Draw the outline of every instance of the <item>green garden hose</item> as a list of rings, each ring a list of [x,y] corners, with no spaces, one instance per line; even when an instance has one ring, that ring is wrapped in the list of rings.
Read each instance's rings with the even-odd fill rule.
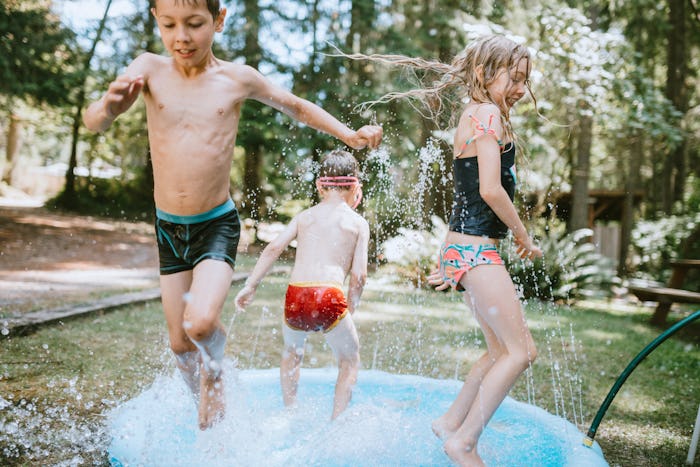
[[[694,313],[680,321],[662,333],[644,348],[628,365],[616,380],[598,411],[583,441],[584,445],[588,446],[592,446],[597,429],[610,405],[621,387],[638,364],[657,347],[677,331],[699,318],[700,318],[700,309]]]

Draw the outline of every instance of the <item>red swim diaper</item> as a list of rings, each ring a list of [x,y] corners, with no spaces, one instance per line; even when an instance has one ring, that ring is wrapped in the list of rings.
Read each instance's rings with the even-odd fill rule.
[[[312,282],[305,283],[290,283],[287,289],[285,303],[285,321],[290,328],[303,331],[321,331],[326,332],[330,330],[344,317],[348,310],[345,296],[339,284],[328,284]]]

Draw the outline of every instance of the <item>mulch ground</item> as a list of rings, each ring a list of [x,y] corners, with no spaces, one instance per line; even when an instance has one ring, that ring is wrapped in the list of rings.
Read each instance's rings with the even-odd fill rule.
[[[77,216],[34,207],[0,207],[0,316],[73,302],[78,302],[110,290],[132,290],[157,285],[157,252],[152,225],[145,222],[126,222],[83,216]]]

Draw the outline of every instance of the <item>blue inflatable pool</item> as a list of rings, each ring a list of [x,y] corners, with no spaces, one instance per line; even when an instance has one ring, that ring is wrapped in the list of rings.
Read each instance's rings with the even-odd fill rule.
[[[449,466],[449,462],[430,427],[431,421],[445,411],[461,387],[461,382],[453,380],[438,380],[408,375],[397,375],[376,371],[361,371],[351,405],[336,421],[330,422],[333,388],[337,374],[335,369],[302,369],[298,397],[298,408],[284,409],[281,399],[278,369],[238,371],[228,367],[226,383],[227,412],[225,420],[212,429],[203,432],[197,429],[196,408],[179,375],[158,377],[148,390],[114,410],[108,417],[108,428],[112,437],[108,452],[112,466],[333,466]],[[536,407],[507,398],[495,414],[481,438],[479,452],[488,466],[557,467],[568,466],[595,467],[608,465],[596,442],[591,449],[582,445],[583,434],[570,422]]]

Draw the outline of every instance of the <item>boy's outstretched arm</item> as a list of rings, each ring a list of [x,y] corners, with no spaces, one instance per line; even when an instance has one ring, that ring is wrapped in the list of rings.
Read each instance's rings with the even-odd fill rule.
[[[87,109],[84,115],[83,120],[87,128],[93,131],[100,132],[105,131],[112,123],[118,115],[128,110],[135,101],[144,85],[144,81],[142,76],[130,77],[123,74],[110,84],[106,93],[98,100],[92,103]]]
[[[355,312],[359,304],[366,280],[367,274],[368,253],[369,233],[369,225],[365,219],[361,219],[360,230],[354,252],[352,266],[350,272],[350,277],[348,291],[348,308],[351,314]]]
[[[251,303],[254,297],[257,287],[267,274],[275,262],[290,243],[296,238],[298,222],[296,216],[279,235],[265,247],[243,287],[236,296],[235,301],[237,308],[244,309]]]
[[[87,128],[93,131],[100,132],[105,131],[119,115],[127,110],[134,104],[145,84],[144,74],[149,61],[149,54],[142,54],[129,65],[124,73],[116,78],[109,86],[105,94],[98,100],[89,105],[83,116],[83,120]]]
[[[349,146],[355,149],[361,149],[365,147],[375,148],[380,144],[383,133],[382,127],[375,125],[366,125],[355,132],[326,111],[317,105],[307,100],[301,98],[284,89],[274,85],[255,69],[251,67],[246,67],[246,79],[250,92],[250,97],[266,104],[315,129],[334,136]]]

